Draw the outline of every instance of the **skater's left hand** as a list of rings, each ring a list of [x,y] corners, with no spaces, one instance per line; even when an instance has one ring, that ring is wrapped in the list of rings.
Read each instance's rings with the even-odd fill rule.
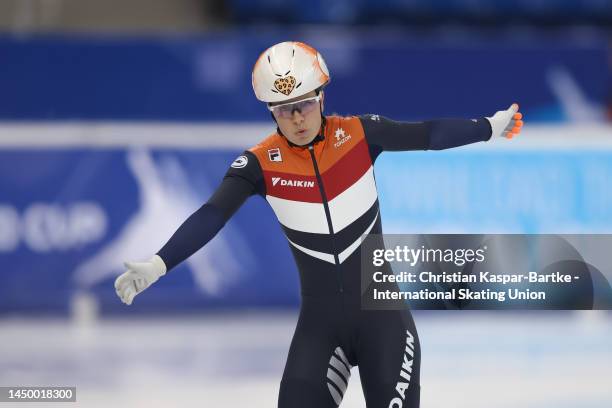
[[[492,117],[485,117],[490,122],[492,130],[492,138],[499,137],[503,137],[510,139],[519,134],[523,125],[522,115],[519,111],[519,105],[515,102],[506,110],[496,112]]]

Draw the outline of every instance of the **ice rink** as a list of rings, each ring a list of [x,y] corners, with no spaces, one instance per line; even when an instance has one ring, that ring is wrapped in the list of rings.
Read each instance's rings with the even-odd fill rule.
[[[0,321],[0,385],[77,386],[77,404],[71,403],[66,406],[101,407],[236,407],[267,408],[276,406],[278,387],[296,318],[294,313],[249,312],[144,320],[119,319],[94,321],[82,316],[75,320],[29,320],[5,318]],[[468,407],[609,408],[612,403],[612,315],[608,311],[519,313],[454,312],[415,312],[415,317],[422,345],[422,407]],[[357,368],[353,368],[353,375],[342,408],[364,407]],[[22,403],[18,404],[4,403],[0,406],[59,406],[63,404]]]

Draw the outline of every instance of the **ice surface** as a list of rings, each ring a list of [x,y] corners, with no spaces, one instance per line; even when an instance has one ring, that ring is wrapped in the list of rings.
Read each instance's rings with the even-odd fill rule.
[[[275,407],[279,383],[296,319],[296,313],[233,312],[205,316],[134,320],[120,319],[77,323],[66,320],[4,318],[0,323],[0,385],[77,386],[77,404],[65,404],[71,407],[234,407],[266,408]],[[612,404],[612,314],[608,312],[547,312],[543,313],[457,312],[416,312],[415,318],[423,347],[421,407],[556,407],[609,408]],[[365,407],[357,368],[355,368],[342,408]],[[42,407],[46,405],[57,408],[61,404],[21,403],[17,407]]]

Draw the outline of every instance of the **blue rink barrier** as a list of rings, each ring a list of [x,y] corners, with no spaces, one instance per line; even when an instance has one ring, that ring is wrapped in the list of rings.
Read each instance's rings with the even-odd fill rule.
[[[476,231],[475,232],[531,233],[612,232],[612,190],[609,185],[612,174],[612,151],[605,150],[557,151],[471,151],[467,148],[463,151],[393,153],[381,156],[376,165],[377,185],[381,200],[381,211],[386,228],[385,232],[407,233]]]
[[[119,150],[59,149],[51,151],[0,150],[0,259],[2,264],[0,292],[0,313],[63,313],[68,311],[72,296],[77,292],[93,292],[99,300],[103,312],[118,310],[122,307],[114,293],[113,280],[124,270],[122,261],[146,259],[161,247],[185,218],[206,201],[235,157],[237,152],[225,151]],[[272,212],[260,197],[249,200],[209,245],[165,277],[134,304],[133,311],[159,312],[184,311],[218,307],[292,306],[297,304],[297,272],[290,255],[289,249]]]
[[[93,293],[98,300],[102,313],[126,311],[114,294],[113,281],[123,270],[122,261],[145,259],[161,247],[182,221],[209,197],[240,149],[107,148],[101,149],[59,147],[54,149],[4,148],[0,150],[0,278],[0,314],[68,314],[73,296],[78,293]],[[375,166],[384,231],[399,233],[452,232],[473,233],[587,233],[612,231],[612,150],[560,150],[554,151],[520,150],[461,150],[436,152],[384,153]],[[210,244],[161,280],[136,301],[127,313],[187,312],[215,308],[288,307],[298,305],[298,276],[287,244],[272,212],[260,197],[249,200]]]

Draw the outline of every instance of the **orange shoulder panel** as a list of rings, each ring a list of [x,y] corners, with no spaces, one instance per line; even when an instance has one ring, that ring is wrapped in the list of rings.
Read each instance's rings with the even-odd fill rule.
[[[319,170],[322,174],[357,146],[365,142],[363,127],[358,117],[326,116],[325,139],[323,143],[316,143],[315,150]],[[314,171],[310,155],[307,149],[291,147],[285,138],[277,133],[274,133],[255,146],[249,149],[257,157],[263,172],[279,172],[300,175],[312,175]]]
[[[332,116],[326,117],[327,123],[325,131],[325,146],[318,163],[321,173],[325,172],[361,142],[365,142],[365,137],[362,125],[360,119],[355,116],[348,117]]]
[[[301,175],[311,175],[313,172],[313,166],[307,149],[292,148],[287,142],[285,138],[277,133],[274,133],[255,146],[249,149],[257,158],[261,167],[264,172],[277,172]]]

